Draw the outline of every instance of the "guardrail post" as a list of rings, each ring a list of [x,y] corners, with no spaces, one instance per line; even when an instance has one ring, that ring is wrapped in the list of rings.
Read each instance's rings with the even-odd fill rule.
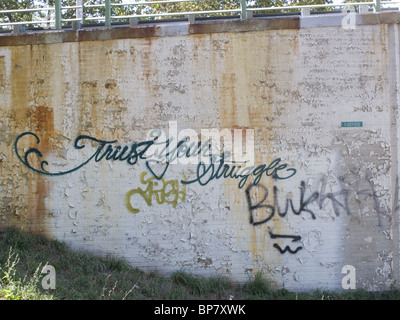
[[[76,18],[80,19],[81,20],[80,23],[83,23],[83,1],[81,0],[77,0],[76,3],[76,5],[81,7],[82,8],[77,8],[76,11]]]
[[[135,18],[136,17],[132,18],[129,18],[129,23],[131,28],[132,27],[137,26],[139,22],[138,19],[139,18]]]
[[[310,16],[311,12],[310,8],[302,8],[301,11],[301,16],[304,17],[306,16]]]
[[[194,23],[195,23],[195,14],[189,14],[188,16],[188,20],[189,24]]]
[[[14,25],[13,28],[13,34],[17,34],[21,33],[25,31],[25,28],[22,26],[18,25]]]
[[[247,1],[245,0],[241,0],[240,4],[241,12],[241,19],[247,19]]]
[[[368,13],[368,5],[359,5],[359,13],[362,14]]]
[[[107,27],[111,27],[111,7],[110,0],[105,0],[105,26]]]
[[[379,0],[374,0],[374,12],[380,12],[381,10],[381,1]]]
[[[73,21],[72,24],[72,29],[75,31],[81,28],[83,24],[83,7],[82,0],[76,0],[76,4],[77,6],[81,6],[81,8],[77,8],[75,11],[77,20],[78,19],[80,19],[80,21]]]
[[[57,30],[61,30],[62,28],[62,19],[61,4],[61,0],[55,0],[55,26]]]

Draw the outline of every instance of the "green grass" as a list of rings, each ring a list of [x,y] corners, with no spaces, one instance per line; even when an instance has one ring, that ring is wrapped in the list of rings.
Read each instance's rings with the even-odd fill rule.
[[[400,299],[400,292],[396,290],[378,293],[361,290],[345,292],[325,292],[321,291],[298,293],[290,292],[284,289],[277,289],[264,275],[260,273],[243,285],[236,284],[224,277],[214,277],[210,278],[198,277],[183,271],[178,271],[170,277],[165,277],[153,272],[144,272],[128,265],[125,261],[108,257],[103,258],[72,250],[66,245],[61,242],[27,234],[18,230],[13,229],[0,233],[0,300],[139,300],[151,299],[170,300],[197,299],[226,300],[248,299],[281,300],[357,300]],[[41,270],[47,264],[54,266],[56,273],[56,289],[43,290],[41,282],[43,277]]]

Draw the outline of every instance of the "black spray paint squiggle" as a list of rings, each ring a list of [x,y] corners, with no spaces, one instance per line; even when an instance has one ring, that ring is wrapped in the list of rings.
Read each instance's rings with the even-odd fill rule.
[[[269,232],[270,238],[273,239],[282,238],[287,239],[285,238],[292,239],[292,242],[297,242],[301,240],[301,236],[291,235],[283,235],[273,234],[270,230]],[[288,253],[294,254],[296,253],[303,248],[302,246],[298,246],[296,249],[292,250],[288,245],[283,249],[276,243],[274,243],[273,246],[275,248],[282,254],[286,253],[284,252],[290,252]]]

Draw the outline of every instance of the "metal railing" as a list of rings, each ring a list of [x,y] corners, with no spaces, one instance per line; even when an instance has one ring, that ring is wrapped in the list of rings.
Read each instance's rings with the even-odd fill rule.
[[[306,9],[339,8],[350,6],[354,7],[365,6],[372,7],[373,12],[379,12],[384,5],[398,4],[400,0],[383,1],[379,0],[375,0],[367,2],[352,2],[336,4],[305,5],[274,7],[259,7],[249,6],[246,0],[240,0],[240,4],[239,8],[219,10],[175,12],[151,13],[137,13],[137,10],[133,9],[134,13],[126,15],[112,15],[112,7],[124,7],[128,6],[136,8],[143,6],[151,7],[153,5],[161,4],[165,5],[189,2],[200,2],[203,0],[170,0],[148,1],[141,1],[126,3],[113,3],[112,0],[104,0],[104,4],[89,4],[91,0],[76,0],[76,5],[72,6],[62,6],[61,0],[55,0],[55,7],[41,7],[24,9],[0,10],[0,28],[27,25],[51,25],[58,30],[62,30],[64,23],[76,23],[80,24],[91,21],[104,23],[105,27],[111,27],[112,22],[127,19],[131,21],[136,21],[140,18],[157,18],[183,16],[188,17],[189,21],[197,16],[206,16],[210,17],[223,14],[236,14],[242,19],[247,19],[252,17],[254,12],[291,11],[297,11]],[[3,15],[12,14],[23,14],[25,13],[31,13],[37,17],[29,21],[4,21]],[[86,11],[97,8],[104,9],[104,15],[100,16],[94,16],[89,13],[87,15]],[[63,18],[63,13],[67,10],[75,10],[74,17],[70,18]],[[43,12],[47,12],[47,17],[43,18]]]

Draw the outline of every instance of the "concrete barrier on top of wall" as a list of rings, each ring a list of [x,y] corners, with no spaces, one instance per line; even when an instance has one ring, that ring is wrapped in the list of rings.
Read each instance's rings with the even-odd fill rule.
[[[261,271],[280,286],[291,290],[326,289],[346,289],[346,285],[373,290],[384,290],[397,283],[399,275],[398,189],[399,12],[385,13],[358,15],[353,26],[344,28],[338,16],[261,19],[257,20],[159,24],[131,27],[7,35],[0,36],[0,171],[0,228],[16,226],[63,241],[76,249],[122,257],[134,266],[167,274],[181,270],[203,275],[224,275],[240,282]]]

